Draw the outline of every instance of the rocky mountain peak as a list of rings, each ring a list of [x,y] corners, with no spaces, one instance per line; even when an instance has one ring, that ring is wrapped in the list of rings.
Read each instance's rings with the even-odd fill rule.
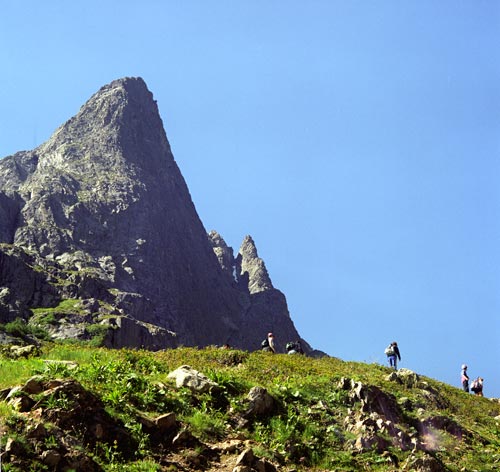
[[[38,167],[57,168],[77,172],[82,170],[89,160],[93,164],[98,160],[109,164],[116,168],[122,166],[126,162],[154,172],[166,166],[166,158],[170,157],[170,149],[156,103],[142,78],[127,78],[114,81],[103,87],[82,106],[78,114],[58,129],[47,143],[39,147],[39,153],[42,157]]]
[[[57,304],[71,302],[72,309],[61,311],[60,320],[85,320],[78,329],[57,329],[57,335],[85,336],[85,323],[106,323],[113,327],[107,339],[113,345],[162,347],[179,343],[186,345],[228,344],[251,349],[259,345],[260,331],[279,325],[287,337],[299,337],[288,314],[284,296],[276,291],[250,237],[245,238],[237,259],[218,232],[207,233],[197,213],[185,182],[173,157],[156,102],[141,78],[123,78],[104,86],[83,105],[78,113],[59,128],[48,141],[32,151],[18,153],[0,160],[0,257],[10,268],[0,267],[0,322],[19,316],[29,320],[32,308],[47,307],[57,310]],[[12,274],[17,274],[27,282],[21,284]]]

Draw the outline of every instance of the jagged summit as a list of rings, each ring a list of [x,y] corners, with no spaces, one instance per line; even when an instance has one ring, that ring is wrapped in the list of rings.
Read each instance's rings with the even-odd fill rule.
[[[240,273],[248,273],[248,286],[250,293],[255,293],[264,291],[274,289],[264,262],[261,258],[258,257],[257,249],[251,236],[247,235],[243,241],[239,251],[241,268]]]
[[[166,167],[173,159],[157,106],[144,81],[140,78],[126,78],[114,81],[103,87],[83,105],[77,115],[60,127],[46,143],[39,147],[39,151],[44,157],[41,165],[65,167],[71,161],[75,166],[75,171],[81,170],[85,164],[80,160],[120,158],[143,169],[155,172]],[[121,163],[111,160],[110,164],[116,166]]]
[[[251,238],[246,237],[237,259],[218,233],[207,234],[194,206],[186,184],[174,159],[156,103],[143,80],[139,78],[123,78],[104,86],[85,103],[77,114],[60,127],[48,141],[32,151],[21,152],[0,160],[0,242],[12,245],[3,250],[11,260],[14,273],[27,265],[37,268],[37,287],[20,286],[0,273],[0,293],[4,286],[10,292],[0,302],[0,318],[30,317],[31,308],[55,305],[62,300],[81,300],[89,316],[84,323],[110,323],[116,327],[110,342],[115,345],[144,345],[159,347],[175,344],[198,345],[229,343],[241,347],[257,347],[262,334],[272,328],[287,337],[299,337],[289,316],[283,294],[279,297]],[[23,251],[31,258],[28,262],[18,259]]]

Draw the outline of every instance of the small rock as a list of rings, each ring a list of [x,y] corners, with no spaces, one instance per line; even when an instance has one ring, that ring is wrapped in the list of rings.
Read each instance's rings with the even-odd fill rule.
[[[47,436],[47,431],[43,423],[36,423],[35,425],[31,425],[27,427],[27,432],[26,436],[30,439],[34,439],[39,441]]]
[[[15,386],[9,390],[9,392],[6,397],[6,401],[7,400],[14,398],[21,392],[22,392],[22,386]]]
[[[58,387],[64,384],[64,380],[60,379],[52,379],[48,381],[46,385],[46,390],[50,390]]]
[[[13,398],[7,403],[10,405],[16,410],[20,412],[26,412],[30,411],[33,406],[35,405],[35,401],[28,396],[24,395],[22,396],[14,398]]]
[[[269,414],[273,412],[274,406],[274,398],[269,394],[265,388],[261,387],[254,387],[248,392],[247,399],[250,403],[249,407],[245,413],[245,417],[254,416],[264,416]]]
[[[5,400],[10,392],[11,390],[11,388],[6,388],[1,390],[0,391],[0,400]]]
[[[236,466],[246,465],[251,466],[254,460],[254,457],[253,450],[249,448],[247,448],[239,455],[236,461]]]
[[[14,456],[19,456],[25,453],[24,445],[20,442],[13,438],[8,438],[6,444],[4,448],[4,451],[9,454],[7,455]]]
[[[186,430],[182,430],[173,438],[172,443],[173,446],[185,445],[192,441],[194,437],[190,432]]]
[[[254,467],[258,472],[276,472],[276,467],[266,459],[262,458],[257,461]]]
[[[17,358],[22,357],[27,357],[35,352],[36,352],[36,346],[34,345],[28,345],[26,346],[11,346],[10,351],[12,356]]]
[[[243,443],[241,440],[233,439],[216,445],[214,449],[218,451],[223,454],[230,454],[234,453],[240,449],[242,447]]]
[[[237,466],[233,468],[233,472],[252,472],[252,468],[248,466]]]
[[[41,377],[39,376],[35,376],[28,379],[28,380],[22,388],[23,391],[29,394],[37,394],[43,391],[43,381]]]
[[[57,467],[61,459],[61,454],[58,452],[54,450],[46,450],[48,451],[44,451],[41,455],[41,461],[46,465],[53,468]]]
[[[154,421],[156,425],[161,431],[165,431],[174,428],[176,425],[176,417],[175,413],[168,413],[157,417]]]

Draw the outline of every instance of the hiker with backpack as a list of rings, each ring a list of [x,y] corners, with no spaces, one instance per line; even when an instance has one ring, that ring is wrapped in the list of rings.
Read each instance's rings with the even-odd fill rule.
[[[483,385],[484,379],[480,377],[478,377],[473,381],[471,385],[471,389],[474,393],[475,395],[483,397]]]
[[[273,333],[268,333],[267,338],[262,341],[261,346],[263,351],[275,353],[274,337]]]
[[[287,354],[291,355],[294,354],[298,354],[299,352],[295,343],[291,341],[287,343],[285,347]]]
[[[397,363],[398,359],[400,362],[401,358],[401,357],[397,342],[393,342],[385,349],[384,353],[387,355],[389,366],[397,370]]]
[[[462,387],[465,392],[469,392],[469,377],[467,373],[467,365],[464,364],[460,367],[462,368],[461,373],[461,377]]]

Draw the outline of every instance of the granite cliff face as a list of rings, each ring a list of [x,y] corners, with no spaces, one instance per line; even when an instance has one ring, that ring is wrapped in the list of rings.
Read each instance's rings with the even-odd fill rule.
[[[289,315],[284,295],[273,287],[264,263],[258,256],[253,240],[246,236],[237,257],[216,232],[207,234],[197,214],[185,182],[173,157],[155,101],[141,78],[127,78],[115,81],[99,90],[81,109],[77,115],[61,126],[47,142],[32,151],[21,152],[0,161],[0,321],[9,321],[19,316],[33,323],[44,324],[53,336],[87,338],[97,331],[105,333],[106,344],[117,346],[143,346],[155,349],[182,344],[187,345],[228,344],[254,350],[269,330],[274,331],[280,343],[300,338]]]

